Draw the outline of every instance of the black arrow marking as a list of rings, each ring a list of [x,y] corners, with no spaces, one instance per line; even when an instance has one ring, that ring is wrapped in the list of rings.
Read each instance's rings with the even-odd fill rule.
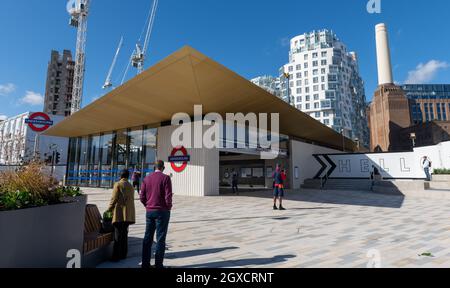
[[[327,169],[327,165],[320,159],[319,155],[313,155],[313,156],[320,164],[322,166],[320,170],[314,178],[315,179],[320,179],[323,172]]]
[[[323,155],[323,156],[328,163],[332,166],[330,170],[329,170],[327,174],[328,178],[330,178],[330,177],[333,173],[336,170],[337,166],[331,159],[328,155]]]

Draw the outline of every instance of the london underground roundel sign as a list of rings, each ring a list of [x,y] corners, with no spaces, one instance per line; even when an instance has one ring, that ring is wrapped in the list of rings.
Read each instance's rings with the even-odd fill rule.
[[[46,113],[38,112],[30,115],[28,119],[25,120],[25,122],[33,131],[38,132],[42,132],[46,130],[52,126],[54,122],[51,119]]]
[[[186,168],[190,160],[190,156],[189,156],[185,147],[177,147],[173,149],[169,158],[169,161],[174,172],[179,173],[183,172]],[[181,151],[181,156],[180,154]]]

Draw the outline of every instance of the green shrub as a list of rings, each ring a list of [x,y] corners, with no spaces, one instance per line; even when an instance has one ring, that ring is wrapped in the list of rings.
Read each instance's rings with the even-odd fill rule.
[[[437,175],[450,175],[450,169],[434,169],[434,174]]]
[[[45,166],[41,163],[37,162],[33,162],[15,171],[0,172],[0,210],[10,210],[30,208],[62,203],[63,198],[80,196],[82,193],[78,187],[65,187],[59,186],[56,180],[47,172]]]

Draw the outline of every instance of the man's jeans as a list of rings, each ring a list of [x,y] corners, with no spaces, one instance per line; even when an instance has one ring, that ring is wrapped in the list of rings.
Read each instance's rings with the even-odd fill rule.
[[[150,268],[151,252],[154,237],[156,231],[156,241],[155,266],[157,268],[163,268],[163,265],[166,247],[166,237],[171,214],[170,211],[155,211],[153,212],[147,212],[146,217],[146,230],[144,239],[143,243],[142,262],[142,268]]]
[[[431,181],[432,179],[432,177],[430,173],[430,168],[427,167],[425,168],[424,169],[427,179],[427,181]]]

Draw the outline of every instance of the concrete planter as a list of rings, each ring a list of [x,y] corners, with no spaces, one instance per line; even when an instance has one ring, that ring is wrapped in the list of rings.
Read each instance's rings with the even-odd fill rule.
[[[71,198],[72,202],[42,207],[11,211],[6,211],[0,212],[0,268],[66,268],[68,260],[67,253],[69,250],[76,249],[82,253],[83,245],[85,213],[85,209],[87,201],[87,196],[79,196],[81,197]]]
[[[433,181],[446,182],[450,182],[450,175],[433,175]]]

